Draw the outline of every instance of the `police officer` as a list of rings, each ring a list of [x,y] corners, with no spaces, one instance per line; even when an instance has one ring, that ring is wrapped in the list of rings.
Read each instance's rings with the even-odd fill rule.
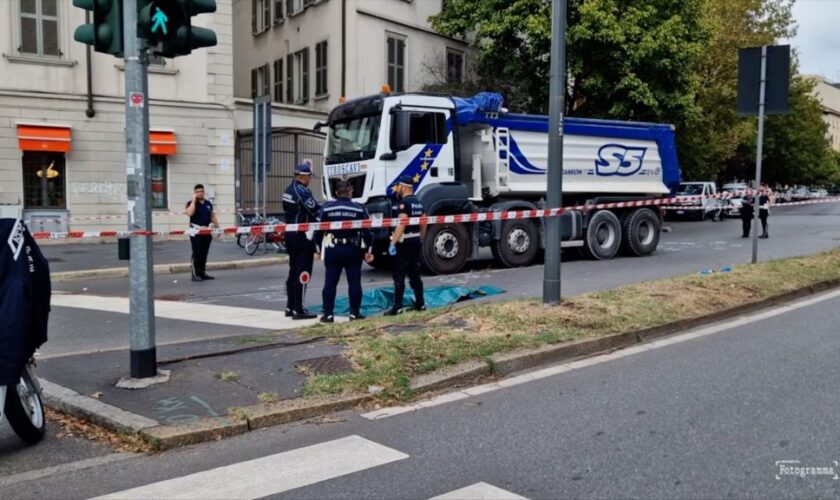
[[[189,218],[191,228],[207,228],[213,226],[220,227],[212,203],[205,198],[205,190],[203,184],[195,184],[193,198],[185,205],[185,213]],[[206,264],[210,246],[213,238],[211,234],[203,235],[197,234],[190,237],[192,253],[191,261],[192,265],[192,281],[200,282],[207,280],[215,279],[206,273]]]
[[[425,304],[422,280],[420,276],[419,266],[422,249],[422,240],[425,236],[426,225],[407,225],[403,223],[394,230],[389,248],[389,254],[393,257],[394,303],[392,309],[385,315],[395,315],[400,313],[402,308],[406,274],[409,279],[409,283],[415,295],[415,310],[420,311],[425,310]],[[399,181],[397,192],[397,201],[391,211],[400,219],[423,216],[425,212],[423,205],[414,195],[413,180],[410,176],[403,176]]]
[[[349,291],[350,321],[366,318],[360,312],[362,298],[361,271],[363,259],[369,263],[373,261],[372,246],[372,235],[369,229],[344,229],[329,231],[319,231],[316,236],[316,241],[321,250],[326,270],[323,292],[323,315],[320,321],[326,323],[334,323],[334,308],[336,296],[336,288],[343,269],[346,273]],[[370,217],[364,206],[352,201],[353,190],[351,184],[345,181],[338,181],[335,187],[336,200],[325,203],[320,214],[321,222],[365,220]]]
[[[289,274],[286,282],[287,304],[285,314],[295,320],[314,319],[316,315],[307,311],[304,307],[304,297],[305,285],[310,281],[316,249],[309,233],[302,232],[288,232],[285,237],[285,242],[289,257]],[[317,222],[320,207],[308,187],[312,177],[311,163],[306,161],[295,168],[295,178],[283,194],[284,219],[287,224],[297,224]]]

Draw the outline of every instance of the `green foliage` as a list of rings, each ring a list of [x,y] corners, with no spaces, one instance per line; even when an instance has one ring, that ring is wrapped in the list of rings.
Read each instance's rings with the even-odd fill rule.
[[[796,28],[791,11],[793,0],[569,0],[567,44],[568,73],[567,114],[574,116],[662,122],[676,124],[679,154],[684,179],[724,179],[751,177],[754,168],[756,120],[736,116],[738,48],[772,44],[795,35]],[[489,89],[503,93],[508,108],[521,112],[546,113],[548,109],[549,65],[551,30],[551,0],[447,0],[445,10],[430,19],[434,28],[445,35],[472,39],[478,53],[473,76],[460,86],[443,82],[431,89],[461,95]],[[765,153],[766,179],[770,182],[816,184],[840,181],[838,158],[829,151],[818,102],[810,95],[810,84],[795,76],[791,88],[791,113],[767,119]]]

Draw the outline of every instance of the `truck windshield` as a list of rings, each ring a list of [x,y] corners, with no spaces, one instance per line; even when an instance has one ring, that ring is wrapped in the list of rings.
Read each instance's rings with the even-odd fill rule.
[[[327,156],[326,160],[328,164],[338,163],[373,158],[376,152],[381,116],[376,115],[372,116],[359,117],[330,124],[330,130],[327,142]]]

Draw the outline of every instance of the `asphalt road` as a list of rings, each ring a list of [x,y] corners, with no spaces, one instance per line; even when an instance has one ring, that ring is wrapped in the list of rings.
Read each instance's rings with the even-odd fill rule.
[[[368,420],[354,411],[343,412],[329,424],[302,423],[269,429],[218,442],[49,476],[36,481],[8,483],[0,489],[2,498],[86,498],[136,488],[146,488],[125,493],[124,498],[221,497],[237,493],[242,498],[359,499],[424,499],[469,487],[483,489],[482,483],[525,498],[828,498],[840,494],[840,466],[837,402],[840,305],[840,293],[834,292],[767,315],[755,316],[639,348],[572,364],[555,374],[533,373],[530,380],[506,387],[499,385],[461,399],[378,420]],[[787,475],[802,466],[829,473],[802,477]]]
[[[669,222],[672,231],[663,235],[659,253],[647,258],[618,258],[612,261],[596,262],[569,257],[563,261],[563,294],[567,295],[710,269],[749,262],[749,240],[740,239],[740,221],[730,220],[725,222]],[[156,277],[156,294],[159,299],[181,300],[210,305],[223,305],[280,311],[285,304],[284,285],[286,267],[277,267],[217,272],[215,282],[190,283],[187,275],[169,275]],[[840,205],[832,204],[777,209],[771,217],[771,239],[761,241],[760,254],[762,260],[815,253],[837,247],[840,241]],[[127,345],[127,315],[55,306],[52,314],[50,340],[43,350],[44,355],[53,356],[82,351],[119,348]],[[22,448],[4,422],[0,427],[0,477],[31,470],[36,470],[84,459],[109,456],[110,449],[73,437],[56,437],[55,426],[45,442],[33,449]],[[471,264],[466,271],[457,275],[427,278],[427,286],[438,284],[479,285],[490,284],[504,288],[508,292],[493,299],[539,296],[543,270],[541,265],[520,269],[498,269],[489,258]],[[158,344],[224,335],[257,333],[261,331],[247,326],[234,327],[209,323],[167,319],[157,321]],[[101,279],[56,284],[57,290],[92,295],[127,296],[127,279]],[[367,268],[364,273],[365,286],[388,286],[390,279],[388,273]],[[323,271],[318,267],[308,294],[308,304],[319,304]],[[282,432],[295,434],[296,426]],[[228,444],[218,444],[223,452]],[[318,426],[324,432],[332,427]],[[73,251],[84,251],[81,245]],[[211,252],[211,259],[219,256]]]
[[[646,258],[621,257],[608,261],[590,261],[568,254],[562,268],[563,292],[565,296],[640,282],[746,263],[750,261],[750,241],[740,238],[740,220],[728,220],[724,222],[668,222],[673,231],[663,234],[658,253]],[[287,266],[279,266],[215,272],[216,281],[192,283],[187,275],[162,275],[155,278],[155,292],[158,299],[281,311],[285,306],[285,284]],[[810,254],[840,246],[840,204],[788,208],[776,210],[771,219],[770,240],[760,240],[760,256],[762,260]],[[61,307],[54,307],[49,341],[41,353],[51,356],[84,351],[127,347],[127,315]],[[506,293],[487,300],[502,300],[515,297],[537,297],[542,292],[543,265],[514,269],[498,268],[489,256],[485,259],[472,262],[465,271],[456,275],[426,277],[426,286],[447,285],[475,286],[492,285],[505,289]],[[181,342],[211,336],[259,333],[248,325],[234,326],[188,322],[175,319],[158,319],[157,329],[158,343]],[[102,296],[128,297],[128,281],[124,277],[57,283],[55,289],[66,292]],[[307,304],[320,305],[324,272],[321,264],[317,263],[307,295]],[[365,267],[363,281],[365,287],[390,286],[390,273]],[[338,294],[346,294],[346,285],[342,281]]]

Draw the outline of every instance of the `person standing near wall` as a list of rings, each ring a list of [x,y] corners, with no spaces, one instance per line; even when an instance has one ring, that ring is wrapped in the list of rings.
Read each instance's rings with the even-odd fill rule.
[[[218,228],[219,224],[211,202],[205,198],[205,190],[203,184],[195,184],[193,198],[186,205],[185,213],[190,219],[190,227],[196,229]],[[213,236],[209,234],[203,235],[198,234],[190,236],[192,252],[191,262],[192,266],[192,281],[197,282],[216,279],[206,273],[206,264]]]

